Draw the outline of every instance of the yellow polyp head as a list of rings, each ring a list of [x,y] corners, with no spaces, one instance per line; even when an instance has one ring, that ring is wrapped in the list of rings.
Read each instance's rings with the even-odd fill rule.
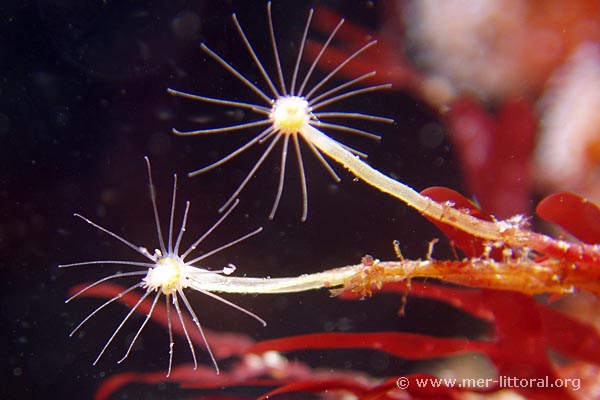
[[[163,257],[156,262],[156,267],[150,269],[147,275],[144,279],[148,288],[151,290],[161,290],[164,295],[169,295],[182,286],[180,281],[181,275],[181,261],[173,257]]]
[[[310,109],[308,103],[304,98],[296,96],[285,96],[277,99],[273,106],[269,116],[276,131],[286,134],[301,132],[303,128],[307,125],[310,119]]]

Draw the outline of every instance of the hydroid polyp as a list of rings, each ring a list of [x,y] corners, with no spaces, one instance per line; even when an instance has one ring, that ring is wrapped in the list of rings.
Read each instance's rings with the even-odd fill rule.
[[[181,251],[182,240],[188,221],[190,202],[186,203],[178,234],[174,235],[174,226],[177,185],[177,174],[174,179],[168,231],[165,241],[157,207],[156,193],[152,178],[150,163],[146,156],[149,184],[159,248],[150,253],[145,247],[138,246],[109,230],[78,214],[74,215],[119,241],[144,257],[147,261],[113,260],[98,260],[59,265],[60,268],[89,266],[114,266],[142,268],[136,271],[113,273],[90,284],[65,301],[68,303],[91,288],[111,280],[135,276],[143,278],[138,282],[96,308],[73,329],[71,336],[100,311],[126,294],[140,288],[143,292],[138,301],[129,311],[105,344],[93,364],[97,363],[126,323],[140,305],[147,299],[153,299],[150,309],[136,333],[123,357],[117,362],[121,363],[128,357],[135,343],[149,321],[161,296],[165,296],[169,341],[169,363],[167,377],[171,372],[174,344],[171,320],[171,305],[173,306],[183,330],[196,368],[197,362],[196,352],[182,314],[187,310],[204,341],[208,353],[217,373],[219,369],[196,313],[185,293],[186,289],[196,290],[236,309],[250,316],[266,327],[266,322],[254,313],[211,292],[197,287],[197,283],[216,275],[230,275],[236,270],[232,263],[218,271],[195,265],[213,255],[253,236],[260,232],[261,227],[221,246],[188,260],[199,245],[223,223],[238,204],[238,199],[234,201],[217,221],[185,250]]]
[[[276,77],[270,76],[243,29],[235,13],[232,16],[234,25],[251,59],[264,81],[267,89],[259,87],[226,60],[202,42],[201,49],[253,92],[264,104],[259,104],[202,96],[168,88],[170,94],[198,101],[249,110],[259,118],[254,120],[230,126],[184,131],[173,129],[174,134],[185,136],[226,133],[256,128],[263,128],[253,138],[221,159],[209,165],[189,173],[190,177],[204,173],[222,165],[255,145],[263,145],[267,147],[234,192],[221,208],[222,213],[235,200],[277,145],[281,143],[279,178],[274,202],[269,215],[269,220],[275,216],[283,191],[289,147],[292,142],[299,170],[302,198],[302,221],[306,220],[308,212],[308,200],[306,176],[300,143],[301,139],[334,179],[339,182],[339,177],[312,140],[311,128],[317,130],[326,129],[359,135],[379,141],[380,136],[364,130],[334,121],[344,118],[351,120],[365,120],[377,122],[392,123],[391,119],[359,112],[345,111],[322,111],[325,107],[354,96],[389,88],[391,84],[375,85],[357,88],[358,84],[374,75],[375,71],[370,72],[337,86],[326,88],[333,77],[353,59],[375,44],[376,40],[370,41],[358,49],[317,82],[311,85],[314,69],[343,23],[343,19],[334,27],[326,41],[305,74],[300,79],[300,66],[313,13],[311,8],[305,25],[291,78],[286,81],[274,31],[270,1],[267,5],[267,17],[270,41],[275,65]],[[336,141],[342,147],[359,157],[366,158],[365,154]]]

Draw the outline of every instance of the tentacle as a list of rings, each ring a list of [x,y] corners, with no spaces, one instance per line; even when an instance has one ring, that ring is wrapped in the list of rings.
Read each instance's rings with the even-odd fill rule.
[[[93,365],[96,365],[108,347],[124,325],[131,316],[136,310],[143,301],[147,298],[150,293],[148,290],[147,292],[143,294],[135,305],[131,309],[113,333],[93,363]]]

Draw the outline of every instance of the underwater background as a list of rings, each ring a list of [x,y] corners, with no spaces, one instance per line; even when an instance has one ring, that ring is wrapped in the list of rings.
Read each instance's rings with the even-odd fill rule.
[[[211,172],[189,179],[185,174],[219,159],[254,136],[249,131],[191,137],[173,136],[172,128],[219,126],[240,122],[245,116],[243,111],[175,98],[167,93],[167,87],[213,97],[255,102],[256,96],[198,48],[203,41],[253,81],[262,81],[230,20],[234,11],[268,71],[274,73],[264,1],[128,1],[4,0],[0,6],[0,248],[3,282],[0,297],[2,380],[1,399],[92,398],[102,380],[120,373],[164,371],[168,361],[168,335],[165,329],[150,321],[127,360],[117,365],[144,316],[134,315],[95,367],[91,364],[128,310],[116,303],[93,318],[71,339],[68,332],[102,302],[87,297],[65,304],[72,286],[105,277],[104,266],[58,269],[59,264],[100,259],[137,259],[131,250],[73,216],[76,212],[150,250],[158,247],[143,156],[151,158],[163,228],[167,221],[174,172],[179,176],[178,211],[186,200],[192,201],[186,236],[189,241],[201,234],[219,217],[217,211],[236,188],[262,151],[253,149]],[[206,266],[216,270],[233,262],[238,276],[274,277],[293,276],[359,263],[366,254],[385,260],[396,259],[391,241],[398,240],[405,258],[424,258],[431,239],[440,238],[434,257],[452,258],[452,251],[441,233],[417,212],[358,181],[340,167],[335,168],[343,179],[336,184],[312,155],[305,156],[309,200],[308,221],[301,223],[301,194],[296,163],[289,159],[284,194],[275,219],[267,220],[277,188],[279,152],[275,151],[240,195],[240,204],[224,225],[207,240],[209,250],[262,225],[263,233],[206,260]],[[223,296],[253,311],[268,322],[266,329],[235,310],[197,293],[188,294],[205,329],[242,333],[256,340],[330,331],[365,332],[390,331],[417,332],[434,336],[475,338],[483,333],[485,324],[445,304],[409,297],[404,317],[398,317],[399,297],[388,293],[353,302],[332,298],[326,290],[294,294],[253,296],[233,295]],[[345,100],[337,109],[386,116],[397,121],[391,125],[358,122],[357,126],[382,135],[380,143],[341,133],[349,145],[369,154],[367,163],[419,190],[442,185],[468,195],[455,154],[437,110],[409,91],[399,89],[373,93]],[[273,18],[284,70],[291,72],[309,8],[327,8],[377,36],[386,12],[378,1],[273,1]],[[319,352],[314,350],[288,355],[314,366],[363,371],[373,376],[394,376],[425,368],[428,362],[407,361],[369,350]],[[166,379],[162,385],[131,385],[118,398],[172,399],[265,393],[259,387],[204,392],[181,389]],[[184,340],[176,340],[174,366],[192,361]],[[323,42],[328,34],[311,29],[308,38]],[[198,347],[199,363],[210,364],[207,354]],[[319,78],[329,72],[318,68]],[[336,84],[347,79],[337,75]]]

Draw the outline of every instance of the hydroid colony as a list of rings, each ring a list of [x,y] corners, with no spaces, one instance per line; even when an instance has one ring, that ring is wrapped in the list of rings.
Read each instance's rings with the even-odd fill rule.
[[[264,105],[210,97],[169,89],[173,95],[203,102],[246,109],[258,115],[260,119],[226,127],[210,128],[183,132],[174,130],[177,135],[229,134],[247,129],[262,128],[250,141],[215,163],[190,173],[192,177],[222,165],[253,146],[266,145],[266,149],[222,208],[223,217],[185,252],[179,255],[181,238],[187,222],[188,202],[177,239],[172,235],[176,193],[174,188],[167,245],[163,239],[152,184],[151,189],[160,249],[150,253],[84,218],[90,224],[119,240],[151,261],[143,263],[135,261],[95,261],[68,265],[118,264],[145,267],[144,271],[111,275],[94,283],[90,287],[112,279],[129,276],[143,276],[143,280],[126,290],[145,289],[137,305],[155,292],[153,305],[163,293],[167,303],[167,314],[171,300],[183,326],[182,310],[178,303],[180,297],[202,335],[202,329],[184,293],[184,289],[197,290],[226,303],[262,322],[258,316],[217,296],[212,292],[266,294],[294,292],[322,288],[354,291],[366,296],[386,282],[402,281],[414,277],[431,277],[464,285],[519,291],[525,293],[563,293],[585,288],[598,292],[595,282],[590,283],[586,276],[567,273],[576,262],[587,264],[600,262],[599,246],[560,241],[528,230],[526,219],[520,215],[505,221],[486,221],[472,216],[469,210],[454,208],[452,202],[437,202],[376,170],[363,161],[365,155],[329,137],[320,129],[331,129],[378,139],[377,135],[351,126],[323,120],[343,118],[388,123],[389,119],[353,111],[325,112],[321,108],[346,98],[384,89],[390,85],[356,87],[376,72],[370,72],[333,88],[325,89],[333,77],[352,60],[376,42],[370,41],[353,53],[308,90],[309,81],[316,65],[344,21],[338,22],[304,76],[300,79],[301,59],[313,12],[309,14],[292,74],[289,80],[284,77],[272,20],[270,2],[267,11],[270,39],[277,78],[270,77],[234,14],[233,22],[251,59],[268,87],[265,91],[253,83],[227,61],[202,43],[202,50],[262,99]],[[283,189],[288,149],[292,141],[299,168],[303,200],[302,221],[308,217],[308,199],[300,138],[336,181],[340,179],[326,158],[339,163],[362,181],[406,203],[433,221],[453,227],[485,243],[487,249],[502,249],[503,259],[499,261],[489,256],[491,250],[479,257],[453,261],[419,260],[404,260],[383,263],[376,260],[308,275],[286,278],[259,278],[230,276],[234,269],[229,267],[216,271],[194,265],[210,255],[257,233],[260,229],[191,261],[183,261],[206,236],[227,217],[237,203],[238,196],[278,143],[282,142],[280,175],[275,198],[269,217],[273,218],[277,210]],[[117,328],[97,358],[96,363],[136,308],[136,304]],[[152,312],[153,307],[139,329],[122,361],[145,326]],[[171,367],[173,340],[169,324],[169,372]],[[103,308],[119,298],[123,293],[101,306],[84,320],[82,324]],[[191,352],[196,363],[195,351],[186,332]],[[540,261],[535,256],[542,253],[548,256]],[[209,353],[218,373],[218,368],[205,340]]]

